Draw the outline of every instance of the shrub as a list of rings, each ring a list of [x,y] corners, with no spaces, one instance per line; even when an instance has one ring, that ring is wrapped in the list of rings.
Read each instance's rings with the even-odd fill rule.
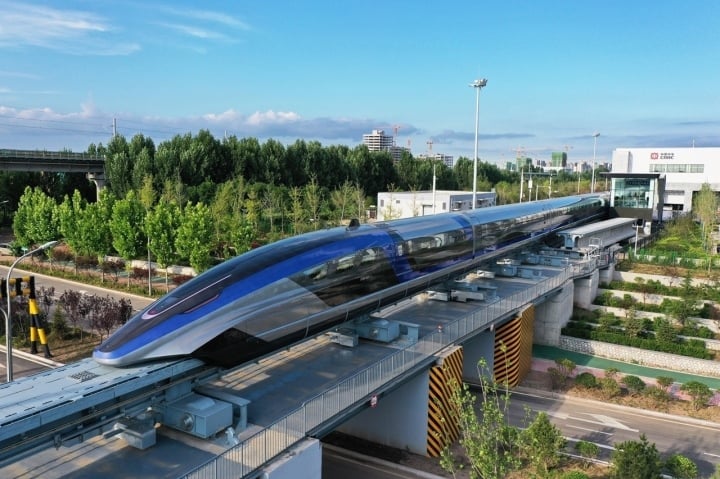
[[[604,396],[608,399],[619,396],[621,393],[621,389],[619,385],[615,379],[607,377],[598,379],[598,383],[602,392]]]
[[[665,461],[664,466],[667,472],[676,479],[694,479],[698,477],[698,467],[692,460],[680,454],[674,454]]]
[[[651,400],[656,407],[660,407],[667,406],[671,398],[669,393],[666,390],[654,385],[646,387],[642,392],[644,396]]]
[[[635,394],[641,392],[645,389],[646,385],[644,381],[643,381],[638,377],[633,375],[629,375],[622,378],[621,382],[628,390],[631,394]]]
[[[596,388],[598,384],[595,376],[591,373],[587,372],[583,372],[575,377],[575,384],[578,386],[583,387],[587,389],[591,389]]]
[[[653,479],[660,477],[661,467],[660,456],[654,443],[650,444],[644,434],[640,436],[640,441],[626,441],[621,443],[615,444],[615,450],[611,453],[612,461],[612,478],[625,479],[631,478],[638,479]]]
[[[705,384],[698,381],[690,381],[685,383],[680,387],[681,391],[685,392],[692,398],[691,403],[696,411],[706,406],[709,400],[713,395],[712,390]]]
[[[599,446],[591,442],[583,440],[581,440],[576,443],[575,448],[578,453],[585,459],[593,459],[597,457],[599,453]]]

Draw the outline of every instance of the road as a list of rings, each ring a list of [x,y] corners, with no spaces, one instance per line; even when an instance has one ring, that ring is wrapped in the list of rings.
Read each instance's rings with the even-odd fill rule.
[[[676,453],[689,457],[697,464],[702,477],[707,477],[713,473],[717,464],[720,464],[720,424],[688,418],[659,414],[641,409],[622,407],[597,401],[591,401],[570,397],[550,398],[538,395],[515,392],[511,397],[511,406],[508,414],[513,425],[524,426],[525,407],[537,412],[544,411],[549,415],[552,421],[569,441],[569,452],[574,452],[574,442],[580,440],[591,441],[601,448],[600,459],[609,460],[611,450],[614,444],[630,440],[638,440],[640,435],[644,433],[650,443],[654,443],[661,455],[666,456]]]
[[[135,310],[139,310],[150,304],[154,300],[135,295],[96,287],[76,282],[26,271],[16,267],[13,271],[13,277],[34,275],[36,279],[36,289],[55,287],[55,299],[59,298],[65,290],[76,290],[86,294],[102,296],[109,296],[119,302],[120,298],[130,299]],[[32,355],[20,354],[14,348],[13,353],[13,377],[16,378],[38,373],[52,366],[52,362],[42,361],[42,353],[38,355],[38,360],[34,360]],[[2,376],[2,382],[6,382],[6,350],[3,344],[0,348],[0,372]],[[5,266],[0,266],[0,276],[5,279],[9,268]],[[3,310],[7,306],[3,304]],[[0,320],[5,320],[1,316]]]

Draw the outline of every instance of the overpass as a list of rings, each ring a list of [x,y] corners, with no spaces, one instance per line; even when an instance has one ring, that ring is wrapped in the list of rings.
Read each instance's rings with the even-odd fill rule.
[[[497,379],[516,385],[529,367],[531,343],[554,344],[575,303],[590,301],[602,275],[597,266],[612,268],[612,263],[599,265],[603,255],[578,254],[575,250],[537,250],[532,258],[525,255],[481,265],[470,276],[439,284],[415,297],[353,321],[292,347],[229,371],[210,370],[191,360],[120,369],[101,366],[90,360],[10,383],[0,389],[0,467],[0,475],[13,477],[17,471],[40,470],[38,450],[84,442],[100,433],[114,439],[108,450],[99,456],[97,441],[90,448],[97,463],[93,466],[83,452],[61,454],[69,459],[78,458],[85,472],[107,475],[107,463],[117,461],[119,477],[129,474],[134,462],[141,463],[147,475],[169,477],[167,471],[147,471],[155,462],[147,457],[159,433],[154,422],[185,432],[196,439],[188,446],[173,442],[174,467],[187,455],[188,462],[173,477],[203,478],[208,477],[314,477],[321,460],[319,438],[335,429],[380,443],[431,456],[439,452],[454,432],[446,427],[448,379],[477,378],[477,360],[484,357]],[[61,477],[70,471],[61,469],[57,451],[48,450],[52,467],[43,477]],[[119,447],[120,442],[140,449],[135,455]]]
[[[104,173],[105,157],[91,155],[83,153],[61,152],[53,152],[41,150],[24,150],[0,149],[0,168],[4,171],[56,172],[77,173],[85,173],[88,179],[94,182],[98,191],[104,187],[105,181]]]

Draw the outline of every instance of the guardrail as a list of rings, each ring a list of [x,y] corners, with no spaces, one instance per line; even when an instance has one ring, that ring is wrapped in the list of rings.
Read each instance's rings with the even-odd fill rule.
[[[55,152],[40,150],[24,150],[0,149],[0,158],[44,159],[52,160],[73,161],[86,161],[90,160],[99,161],[105,161],[105,157],[98,155],[92,155],[85,153],[61,152]]]
[[[531,304],[535,299],[561,286],[572,277],[587,274],[587,268],[566,267],[560,274],[546,279],[527,289],[500,300],[444,326],[442,330],[421,338],[418,342],[398,351],[325,392],[307,401],[296,410],[234,447],[184,476],[188,479],[217,479],[246,477],[306,437],[307,433],[333,418],[342,411],[369,398],[371,394],[380,390],[383,386],[449,345],[500,318]]]

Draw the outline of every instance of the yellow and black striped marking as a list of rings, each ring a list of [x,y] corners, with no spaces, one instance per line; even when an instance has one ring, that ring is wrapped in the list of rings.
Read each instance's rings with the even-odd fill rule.
[[[512,387],[517,386],[530,370],[532,357],[532,349],[535,309],[533,305],[517,316],[496,329],[493,370],[495,381],[502,384],[506,384]]]
[[[457,346],[442,354],[435,365],[429,370],[429,397],[427,447],[427,456],[432,457],[439,457],[443,449],[458,438],[459,434],[458,418],[451,401],[453,387],[459,387],[462,383],[463,351],[461,346]]]

